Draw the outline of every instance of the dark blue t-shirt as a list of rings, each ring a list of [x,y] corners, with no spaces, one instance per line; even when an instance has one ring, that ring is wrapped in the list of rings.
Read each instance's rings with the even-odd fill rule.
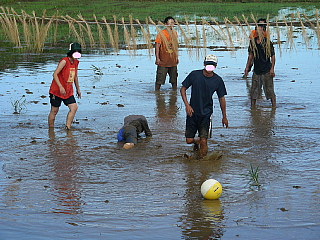
[[[195,70],[190,73],[182,83],[183,86],[187,88],[191,87],[191,95],[190,104],[194,110],[194,114],[202,116],[207,116],[212,114],[213,110],[213,101],[212,97],[215,91],[217,94],[218,98],[220,98],[227,94],[226,88],[224,83],[221,77],[214,73],[213,77],[207,77],[203,74],[203,70]]]

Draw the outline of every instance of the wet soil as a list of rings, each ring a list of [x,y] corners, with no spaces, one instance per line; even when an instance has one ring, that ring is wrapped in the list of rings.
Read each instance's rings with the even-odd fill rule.
[[[219,56],[218,74],[224,79],[227,89],[227,108],[230,127],[226,129],[222,127],[219,105],[215,95],[213,136],[209,141],[209,156],[199,160],[184,139],[185,110],[179,93],[170,89],[170,84],[166,83],[158,94],[153,91],[156,67],[146,50],[138,50],[135,58],[123,51],[116,55],[84,54],[80,64],[79,77],[83,98],[78,100],[79,108],[72,131],[63,130],[67,108],[63,105],[57,117],[55,130],[48,130],[47,117],[50,106],[47,96],[53,72],[62,55],[41,56],[45,61],[30,62],[21,57],[15,68],[5,69],[0,73],[0,131],[1,135],[0,150],[0,239],[186,239],[317,239],[320,233],[319,210],[320,191],[319,176],[320,169],[319,110],[318,104],[320,83],[317,71],[319,67],[319,50],[299,47],[293,50],[277,52],[275,87],[278,105],[273,111],[268,100],[260,99],[256,110],[251,110],[248,95],[249,79],[241,79],[248,53],[245,48],[233,52],[227,51],[211,52]],[[153,134],[151,139],[142,138],[136,147],[128,151],[122,149],[116,139],[116,134],[123,122],[123,118],[130,114],[142,114],[146,116]],[[219,200],[209,201],[202,198],[200,191],[201,182],[209,178],[217,179],[223,186],[223,195]],[[202,58],[190,57],[187,51],[182,49],[179,67],[179,83],[183,80],[191,70],[202,68]],[[259,167],[260,188],[251,183],[249,174],[250,166]],[[11,103],[22,98],[27,100],[19,114],[15,114]],[[100,74],[95,73],[93,65],[100,69]]]

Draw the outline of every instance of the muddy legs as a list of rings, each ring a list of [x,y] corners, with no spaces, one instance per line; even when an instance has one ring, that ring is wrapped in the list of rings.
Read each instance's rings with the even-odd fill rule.
[[[66,122],[66,129],[70,129],[74,119],[75,115],[77,111],[78,107],[77,103],[73,103],[68,105],[69,109],[69,111],[67,115]],[[55,119],[57,114],[59,111],[59,107],[57,107],[51,106],[51,110],[48,116],[48,122],[49,128],[54,128],[55,123]]]
[[[187,138],[186,141],[189,144],[194,144],[193,149],[195,151],[199,151],[199,156],[202,158],[206,156],[208,152],[207,138],[193,139],[195,138]]]

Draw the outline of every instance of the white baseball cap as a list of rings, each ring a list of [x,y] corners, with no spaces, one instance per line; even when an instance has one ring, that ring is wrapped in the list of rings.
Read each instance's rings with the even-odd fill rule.
[[[206,56],[204,61],[204,65],[214,65],[216,66],[218,62],[218,60],[217,56],[213,55],[214,54],[210,54]]]

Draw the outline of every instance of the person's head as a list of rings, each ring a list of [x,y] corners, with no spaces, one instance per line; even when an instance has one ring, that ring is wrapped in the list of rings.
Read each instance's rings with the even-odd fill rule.
[[[68,57],[79,58],[81,57],[81,51],[82,53],[81,45],[78,43],[71,43],[69,46],[69,50],[67,54]]]
[[[258,28],[257,29],[261,31],[266,31],[267,23],[266,19],[262,18],[260,18],[259,20],[258,18],[257,25],[258,23]]]
[[[210,54],[205,57],[204,62],[205,70],[209,72],[213,72],[216,68],[217,66],[218,60],[217,56],[213,55],[214,54]]]
[[[173,17],[169,16],[164,19],[164,24],[169,27],[173,27],[175,23],[175,19]]]

